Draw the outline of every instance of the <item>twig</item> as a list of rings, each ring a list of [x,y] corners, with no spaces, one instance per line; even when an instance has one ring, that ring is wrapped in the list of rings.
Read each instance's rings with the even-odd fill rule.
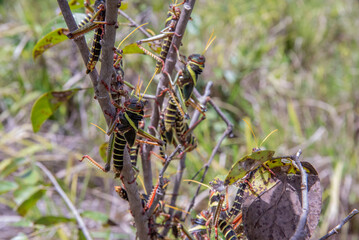
[[[185,168],[185,164],[186,154],[187,153],[183,154],[181,158],[178,166],[177,171],[176,177],[174,183],[172,195],[170,205],[172,206],[176,206],[176,202],[182,179],[183,173]],[[166,221],[164,229],[161,234],[162,236],[166,236],[168,232],[170,229],[170,225],[172,220],[174,209],[170,208],[168,214],[171,217]]]
[[[130,157],[127,148],[124,152],[123,169],[121,173],[123,177],[123,182],[125,186],[128,196],[130,208],[135,221],[137,231],[137,235],[140,240],[149,239],[148,219],[147,219],[142,206],[140,196],[137,185],[135,181],[133,181],[134,176],[134,172],[132,168],[132,165],[130,161]]]
[[[359,212],[357,209],[353,209],[348,216],[342,220],[342,222],[335,227],[326,234],[326,235],[319,239],[319,240],[323,240],[327,239],[331,236],[335,234],[338,234],[343,226],[345,224],[352,219],[355,215],[359,213]]]
[[[210,166],[215,156],[218,151],[221,144],[226,137],[232,137],[233,127],[234,126],[230,121],[213,101],[212,99],[207,96],[207,100],[218,114],[224,121],[227,125],[227,128],[220,138],[212,152],[210,157],[208,161],[198,172],[199,173],[203,168],[205,169],[200,181],[202,184],[204,180]],[[199,193],[201,185],[199,185],[193,198],[192,199],[187,211],[190,212],[192,208]],[[194,94],[198,95],[200,95],[199,94],[195,88]],[[185,217],[186,219],[188,215],[188,213],[187,213]]]
[[[142,27],[139,27],[140,26],[139,24],[138,24],[130,17],[124,12],[121,10],[119,10],[119,14],[124,17],[128,20],[136,27],[138,27],[141,32],[149,38],[152,37],[151,34],[150,34]]]
[[[169,165],[169,164],[176,153],[182,148],[181,144],[179,144],[171,154],[167,157],[164,165],[159,174],[159,178],[162,178],[164,173]]]
[[[54,186],[56,190],[64,200],[67,205],[74,215],[76,219],[80,229],[81,229],[86,239],[91,240],[92,238],[82,218],[75,207],[62,189],[58,183],[56,179],[53,175],[42,163],[38,162],[36,162],[36,164],[47,176]]]
[[[150,208],[146,213],[148,217],[150,217],[155,209],[159,201],[164,194],[164,192],[163,187],[165,183],[164,182],[163,175],[172,159],[175,155],[181,148],[182,146],[179,144],[172,153],[168,156],[164,165],[160,172],[158,179],[158,181],[159,185],[157,189],[157,192]]]
[[[227,127],[233,129],[233,125],[234,126],[230,121],[224,114],[220,109],[214,102],[212,99],[209,99],[208,101],[219,115],[227,125]],[[232,137],[232,131],[229,135],[229,137]]]
[[[203,96],[202,94],[201,96],[195,87],[193,92],[197,98],[199,98],[200,103],[204,106],[206,106],[210,98],[209,97],[211,93],[211,89],[213,85],[213,82],[211,81],[210,80],[207,84]],[[197,110],[196,110],[193,115],[191,120],[190,127],[192,127],[198,120],[201,113]]]
[[[177,25],[170,49],[167,56],[164,67],[164,71],[171,74],[174,68],[175,64],[177,60],[177,55],[174,46],[179,49],[182,37],[183,37],[187,24],[190,18],[191,13],[196,1],[194,0],[190,0],[185,3]],[[155,135],[155,130],[157,128],[160,116],[161,107],[164,99],[164,95],[159,96],[162,90],[168,87],[169,81],[167,74],[162,74],[159,84],[157,86],[156,94],[157,98],[153,106],[153,110],[150,125],[155,129],[149,128],[149,134]],[[152,185],[152,171],[150,161],[148,160],[150,157],[150,152],[154,147],[150,145],[146,145],[143,152],[142,159],[144,179],[145,185],[147,192],[150,192]]]
[[[89,75],[93,85],[96,97],[98,101],[103,112],[111,113],[115,113],[115,108],[111,103],[108,92],[105,88],[98,88],[98,81],[99,75],[95,68]],[[73,17],[72,13],[68,4],[67,0],[57,0],[65,21],[70,31],[73,31],[77,29],[77,25]],[[84,36],[81,36],[73,40],[79,49],[83,60],[86,65],[89,55],[89,50],[86,43]],[[112,119],[106,114],[104,114],[107,124],[109,125]]]
[[[106,0],[106,14],[105,18],[106,24],[103,38],[100,43],[101,43],[101,61],[102,59],[99,81],[98,89],[105,94],[105,100],[107,97],[110,102],[108,91],[103,83],[104,82],[107,86],[111,86],[112,77],[115,77],[116,72],[113,66],[114,58],[113,59],[114,54],[113,47],[114,49],[116,34],[117,12],[117,8],[119,1],[117,0]],[[112,117],[116,113],[113,107],[114,112],[107,112],[107,114],[110,113]],[[96,98],[100,101],[100,97]]]
[[[208,161],[204,166],[204,170],[205,169],[201,179],[200,181],[202,184],[204,180],[208,170],[215,156],[218,151],[220,146],[224,139],[232,133],[232,129],[231,127],[227,127],[227,128],[220,138],[212,152],[210,157]],[[185,219],[187,218],[188,214],[191,210],[194,205],[196,197],[198,196],[201,185],[199,185],[193,198],[192,199],[190,204],[187,210],[188,213],[186,214]]]
[[[305,239],[306,235],[305,226],[306,226],[307,218],[309,210],[308,195],[308,189],[307,174],[302,165],[300,162],[299,158],[302,153],[301,149],[300,148],[294,157],[293,155],[293,159],[298,167],[301,173],[301,180],[302,200],[302,212],[295,232],[291,238],[291,240],[296,240]]]

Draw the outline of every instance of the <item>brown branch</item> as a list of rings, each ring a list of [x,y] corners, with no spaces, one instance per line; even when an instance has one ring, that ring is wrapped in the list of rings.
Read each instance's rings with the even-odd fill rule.
[[[170,205],[172,206],[176,206],[176,202],[180,187],[185,166],[186,153],[184,153],[181,158],[177,169],[177,172],[174,184],[171,200]],[[168,215],[171,217],[166,221],[164,229],[161,234],[162,236],[166,236],[168,232],[170,229],[170,225],[172,220],[174,209],[170,208],[168,212]]]
[[[349,221],[357,214],[359,213],[359,211],[356,209],[355,209],[351,211],[351,212],[347,217],[342,220],[342,222],[335,227],[326,234],[326,235],[319,239],[319,240],[323,240],[327,239],[331,236],[335,234],[338,234],[343,226]]]
[[[158,183],[159,185],[157,189],[157,194],[156,194],[151,206],[150,209],[148,209],[147,213],[146,213],[148,217],[150,217],[155,209],[159,201],[162,197],[164,194],[164,192],[163,187],[165,183],[164,182],[163,176],[172,159],[175,155],[181,148],[182,147],[179,143],[175,149],[166,159],[166,161],[163,167],[160,172],[158,179]]]
[[[194,93],[199,100],[202,105],[205,106],[206,106],[210,98],[209,97],[211,93],[211,89],[213,85],[213,82],[211,81],[207,83],[204,93],[202,96],[199,93],[195,87],[194,89]],[[201,113],[197,110],[196,110],[193,115],[190,123],[190,127],[192,127],[198,120]]]
[[[230,121],[213,101],[212,99],[207,96],[206,99],[212,106],[214,109],[227,125],[227,128],[220,138],[212,152],[210,157],[208,161],[198,172],[199,173],[204,167],[204,172],[201,178],[200,182],[203,183],[204,180],[210,166],[215,156],[218,151],[221,144],[227,136],[228,137],[232,137],[233,128],[234,126]],[[193,198],[192,199],[187,211],[188,212],[190,212],[193,206],[194,206],[195,200],[199,193],[201,185],[199,185]],[[194,93],[195,93],[198,98],[199,94],[196,89],[195,89]],[[187,218],[188,214],[186,214],[185,218]],[[193,178],[197,177],[195,175]]]
[[[112,105],[110,100],[108,91],[105,86],[102,82],[103,82],[108,86],[110,86],[112,77],[116,74],[113,66],[114,58],[114,48],[116,35],[117,15],[117,8],[119,1],[117,0],[106,0],[106,14],[105,19],[106,23],[104,35],[101,41],[101,69],[99,79],[99,84],[98,86],[99,92],[103,92],[105,95],[100,97],[100,96],[97,97],[98,101],[106,100],[110,102],[110,105]],[[116,113],[114,107],[112,112],[108,112],[114,117]]]
[[[220,109],[214,102],[212,99],[209,99],[208,101],[219,115],[227,125],[227,127],[231,129],[232,131],[233,129],[234,126],[230,121],[224,114]],[[229,137],[232,137],[232,132],[229,135]]]
[[[232,127],[227,127],[227,128],[220,138],[212,152],[210,157],[208,161],[202,168],[202,169],[204,168],[205,169],[201,179],[200,181],[202,184],[204,180],[208,170],[215,156],[218,151],[221,144],[225,138],[231,134],[232,134]],[[188,214],[191,210],[194,205],[196,197],[198,196],[201,185],[200,184],[197,188],[196,193],[192,199],[190,205],[187,210],[188,213],[186,214],[185,218],[187,218]]]
[[[181,41],[183,36],[193,8],[196,1],[194,0],[190,0],[185,3],[178,23],[176,27],[175,34],[173,38],[171,46],[166,59],[164,67],[164,71],[171,75],[177,60],[177,55],[174,46],[179,49]],[[169,81],[167,74],[162,74],[160,81],[157,87],[156,94],[157,98],[153,106],[153,111],[150,124],[154,129],[149,128],[149,133],[155,136],[155,131],[153,130],[157,128],[159,120],[161,108],[164,100],[164,95],[158,96],[162,90],[168,87]],[[152,187],[152,171],[150,161],[150,153],[154,146],[146,145],[143,152],[142,159],[144,178],[145,185],[147,192],[150,192]]]
[[[36,164],[47,176],[54,186],[56,190],[60,195],[62,197],[66,204],[74,215],[76,219],[79,226],[87,240],[92,240],[92,238],[82,218],[77,210],[61,187],[58,183],[56,179],[53,175],[42,163],[38,162],[36,162]]]
[[[102,109],[102,111],[110,114],[114,116],[116,111],[110,100],[108,92],[104,85],[98,83],[104,82],[109,86],[112,78],[115,73],[113,66],[113,51],[116,34],[117,10],[118,0],[106,0],[106,23],[104,36],[101,41],[102,51],[102,56],[101,73],[99,77],[96,69],[89,74],[95,90],[96,97]],[[148,239],[148,222],[143,213],[141,201],[136,184],[128,184],[133,180],[134,174],[127,150],[125,151],[124,158],[124,167],[122,173],[130,204],[130,208],[133,215],[137,228],[137,234],[140,239]],[[77,29],[77,25],[73,18],[70,8],[66,0],[57,0],[69,30],[73,31]],[[89,55],[89,51],[85,40],[83,36],[82,36],[74,40],[79,49],[83,59],[86,65]],[[104,114],[109,126],[111,119],[108,114]]]
[[[117,15],[118,11],[117,10],[118,0],[106,0],[106,20],[107,24],[105,30],[105,34],[101,42],[102,48],[102,60],[100,76],[100,82],[104,81],[109,87],[112,78],[116,75],[113,65],[113,56],[114,52],[113,50],[115,43],[116,31]],[[134,174],[128,151],[124,151],[127,153],[124,156],[124,167],[122,172],[123,180],[127,193],[129,200],[130,209],[135,221],[137,232],[137,236],[141,239],[149,239],[148,232],[149,232],[148,225],[148,221],[143,213],[144,211],[142,207],[140,196],[137,185],[133,182]],[[106,95],[109,96],[109,95],[103,84],[99,84],[99,89],[102,88],[106,91]]]
[[[103,112],[111,113],[115,113],[115,109],[110,100],[109,95],[106,89],[102,87],[98,87],[99,77],[98,73],[96,69],[89,74],[91,80],[94,88],[96,98],[97,98],[101,108]],[[72,13],[68,4],[67,0],[57,0],[65,21],[70,31],[73,31],[77,29],[77,25],[73,17]],[[81,36],[73,40],[79,49],[83,60],[86,66],[89,55],[89,50],[86,43],[84,36]],[[104,114],[107,124],[109,125],[111,118],[106,114]]]
[[[127,148],[124,153],[123,165],[123,169],[121,173],[123,177],[123,182],[125,186],[128,196],[130,208],[135,221],[137,231],[137,235],[140,240],[149,239],[148,219],[147,219],[142,206],[140,196],[136,182],[134,179],[134,173]]]
[[[140,27],[138,26],[141,26],[140,25],[136,23],[133,19],[124,12],[121,10],[119,10],[119,14],[124,17],[132,23],[130,24],[132,24],[136,27],[139,27],[140,28],[139,29],[143,34],[149,38],[153,36],[147,32],[143,27]]]
[[[295,156],[292,157],[299,169],[301,174],[301,179],[302,199],[302,212],[295,232],[291,238],[291,240],[299,240],[304,239],[306,238],[306,234],[305,227],[307,222],[307,218],[309,210],[308,195],[308,191],[307,174],[302,165],[299,159],[299,158],[302,153],[303,152],[299,149]]]

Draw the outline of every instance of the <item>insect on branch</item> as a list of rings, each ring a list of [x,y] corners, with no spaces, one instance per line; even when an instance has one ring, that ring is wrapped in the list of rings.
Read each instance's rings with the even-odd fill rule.
[[[167,56],[164,67],[164,71],[171,75],[175,66],[177,59],[177,53],[175,49],[180,49],[180,44],[189,20],[196,1],[194,0],[190,0],[185,3],[178,22],[176,28],[172,43]],[[168,87],[169,81],[168,77],[165,73],[161,75],[159,83],[157,86],[156,95],[157,97],[155,102],[153,105],[153,112],[151,117],[150,126],[156,129],[159,123],[161,107],[163,103],[164,99],[164,95],[160,96],[161,91]],[[150,162],[146,159],[149,159],[153,146],[147,145],[144,149],[142,157],[143,171],[145,186],[147,191],[150,192],[152,185],[152,170]],[[149,133],[155,136],[155,131],[149,127]]]

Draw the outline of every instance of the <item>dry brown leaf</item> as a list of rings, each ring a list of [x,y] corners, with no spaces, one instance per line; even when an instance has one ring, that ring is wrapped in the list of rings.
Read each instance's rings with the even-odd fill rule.
[[[287,175],[281,168],[276,168],[272,171],[277,175],[268,182],[272,182],[268,189],[257,194],[255,194],[250,190],[245,191],[244,198],[244,202],[242,206],[243,216],[243,222],[246,235],[250,239],[273,239],[277,240],[284,239],[289,239],[294,233],[302,211],[301,186],[301,176],[298,174],[291,174]],[[318,223],[321,210],[322,193],[318,176],[314,168],[308,175],[308,193],[309,211],[306,228],[306,239],[309,239]],[[309,168],[307,162],[305,167]],[[272,181],[276,182],[275,186]],[[256,181],[259,181],[257,177]]]

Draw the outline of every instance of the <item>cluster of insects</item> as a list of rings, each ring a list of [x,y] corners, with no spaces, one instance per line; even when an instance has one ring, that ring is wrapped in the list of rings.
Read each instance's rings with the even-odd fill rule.
[[[223,178],[216,177],[209,185],[201,184],[210,189],[210,195],[208,203],[208,209],[202,210],[192,221],[192,226],[188,230],[181,224],[178,226],[181,230],[185,239],[212,239],[214,229],[214,239],[218,239],[220,232],[225,240],[247,239],[243,224],[243,218],[242,205],[246,196],[245,193],[259,197],[277,184],[276,175],[273,171],[275,169],[287,175],[294,174],[300,174],[300,170],[296,165],[291,156],[284,156],[274,157],[274,151],[267,150],[253,149],[252,153],[239,159],[231,168],[227,175]],[[303,167],[308,174],[317,172],[310,166]],[[227,190],[231,188],[232,193],[230,195]],[[228,203],[231,199],[231,204]]]
[[[213,41],[212,34],[202,54],[191,54],[186,58],[178,53],[178,59],[182,66],[172,81],[170,74],[164,71],[164,67],[168,53],[172,43],[172,39],[175,35],[175,30],[181,14],[181,7],[185,2],[175,3],[169,6],[164,28],[158,35],[145,39],[139,40],[135,43],[145,54],[155,59],[156,63],[154,73],[149,81],[145,91],[141,93],[142,82],[134,86],[126,81],[123,63],[123,53],[120,47],[125,38],[114,51],[114,58],[113,65],[115,74],[109,85],[103,81],[101,82],[107,90],[112,103],[116,110],[116,114],[109,116],[112,120],[107,133],[109,140],[105,166],[103,167],[89,155],[84,155],[81,161],[86,159],[102,171],[109,172],[113,163],[114,178],[122,178],[125,151],[128,150],[133,168],[138,174],[137,163],[137,156],[144,144],[150,144],[158,146],[158,152],[152,152],[164,162],[167,158],[166,152],[170,145],[177,146],[182,145],[178,158],[185,153],[194,150],[197,146],[197,140],[193,133],[194,127],[189,127],[189,117],[188,106],[200,111],[203,115],[202,121],[205,117],[206,108],[197,100],[193,93],[200,75],[205,68],[205,53]],[[102,40],[108,24],[105,20],[106,12],[106,0],[96,0],[92,8],[89,3],[85,6],[89,12],[85,18],[78,25],[78,29],[71,32],[67,35],[71,40],[91,31],[95,31],[86,67],[86,73],[92,72],[100,60],[102,44]],[[145,93],[155,76],[161,73],[166,74],[170,80],[168,88],[162,91],[160,95],[167,94],[167,100],[160,115],[160,121],[156,130],[157,136],[152,135],[145,131]],[[156,185],[151,194],[141,194],[142,205],[145,212],[153,208],[152,213],[153,218],[150,228],[153,236],[160,237],[157,230],[158,226],[157,217],[167,216],[164,210],[165,203],[161,200],[156,206],[151,206],[157,192],[158,185]],[[144,44],[161,40],[161,50],[158,56],[145,48]],[[114,188],[120,197],[128,201],[128,197],[125,187],[118,186]],[[173,229],[178,228],[174,221],[173,225]],[[117,7],[121,6],[120,0]]]
[[[117,111],[116,116],[111,116],[112,122],[107,133],[110,137],[107,154],[107,162],[105,168],[100,165],[88,155],[85,155],[82,160],[87,159],[104,172],[108,172],[110,169],[112,158],[116,177],[119,177],[123,168],[123,157],[126,146],[128,147],[131,157],[131,162],[135,168],[140,144],[151,144],[160,146],[158,154],[153,153],[164,161],[167,156],[164,154],[166,146],[172,144],[176,146],[180,143],[183,147],[182,153],[191,151],[197,147],[197,141],[190,128],[187,122],[188,117],[187,106],[191,105],[200,110],[204,115],[205,108],[199,104],[197,99],[192,94],[198,79],[205,65],[205,57],[201,54],[193,54],[188,57],[186,61],[179,59],[183,62],[183,66],[168,89],[165,90],[160,94],[169,93],[168,103],[161,115],[161,120],[157,131],[160,139],[144,131],[144,101],[142,100],[145,93],[141,93],[139,84],[135,87],[131,84],[125,81],[125,73],[122,62],[122,51],[120,48],[121,42],[119,47],[114,49],[114,63],[113,65],[117,75],[112,81],[109,87],[104,81],[102,81],[109,93],[112,104],[116,107]],[[137,41],[138,47],[143,50],[145,54],[153,57],[156,61],[156,65],[155,72],[148,84],[149,85],[156,74],[163,72],[164,65],[181,11],[180,7],[185,2],[170,5],[165,23],[165,27],[160,34],[153,37]],[[71,40],[94,29],[94,35],[92,45],[86,66],[86,73],[92,72],[95,68],[96,64],[99,60],[101,52],[101,41],[106,30],[107,23],[105,22],[106,6],[105,0],[96,0],[92,9],[88,4],[86,5],[90,12],[78,25],[78,29],[72,32],[67,35]],[[159,56],[157,56],[142,46],[143,43],[162,40],[161,49]],[[117,6],[121,7],[121,0]],[[127,89],[132,90],[131,95]]]
[[[113,162],[113,170],[116,178],[121,178],[124,164],[124,155],[127,148],[133,168],[138,174],[137,163],[137,156],[144,144],[158,145],[158,152],[152,152],[165,163],[167,159],[166,150],[171,144],[175,147],[181,146],[179,158],[185,153],[193,151],[197,146],[197,140],[193,133],[193,129],[205,118],[206,107],[200,103],[193,93],[205,65],[205,53],[215,38],[212,34],[201,54],[192,54],[183,60],[177,49],[177,59],[182,64],[173,81],[169,73],[164,70],[167,57],[175,32],[181,13],[181,7],[185,2],[170,4],[168,11],[164,29],[158,35],[137,41],[136,45],[147,55],[155,59],[156,63],[154,73],[150,79],[145,91],[141,93],[142,82],[134,86],[125,80],[125,70],[122,63],[123,59],[123,53],[120,47],[123,42],[128,36],[114,50],[113,68],[115,73],[109,85],[102,81],[116,110],[116,115],[110,115],[112,120],[107,133],[109,139],[105,168],[88,155],[84,155],[81,161],[87,159],[98,168],[105,172],[110,171]],[[298,169],[290,157],[274,157],[274,151],[254,149],[252,153],[240,159],[233,165],[224,179],[216,178],[207,186],[210,190],[208,208],[200,212],[192,221],[192,226],[187,228],[181,218],[181,210],[164,203],[164,193],[159,201],[154,200],[160,188],[165,191],[169,182],[166,178],[162,178],[162,187],[159,181],[150,194],[144,193],[140,195],[144,212],[148,214],[150,234],[152,238],[163,238],[158,230],[160,227],[167,228],[169,219],[173,237],[185,239],[210,239],[214,228],[214,236],[217,240],[220,232],[226,240],[245,239],[242,218],[242,205],[245,191],[258,195],[262,193],[254,189],[252,185],[258,184],[257,178],[259,173],[268,179],[276,177],[272,169],[284,166],[286,173],[298,173]],[[94,30],[94,35],[92,45],[86,66],[86,73],[92,72],[95,68],[101,53],[101,41],[106,30],[106,0],[96,0],[93,7],[86,5],[90,12],[78,25],[78,29],[69,33],[68,37],[72,39]],[[145,131],[145,107],[146,103],[143,99],[148,88],[155,76],[161,73],[165,75],[170,79],[169,87],[163,90],[158,97],[164,94],[168,95],[166,103],[160,115],[160,120],[154,136]],[[189,117],[188,106],[200,112],[204,116],[192,126],[189,125]],[[145,48],[144,44],[161,40],[161,49],[158,56]],[[129,201],[128,194],[125,187],[117,186],[115,190],[123,200]],[[165,205],[176,210],[176,214],[166,214]],[[227,194],[230,187],[236,189],[231,197]],[[266,189],[272,187],[267,184]],[[117,7],[121,6],[120,0]]]

